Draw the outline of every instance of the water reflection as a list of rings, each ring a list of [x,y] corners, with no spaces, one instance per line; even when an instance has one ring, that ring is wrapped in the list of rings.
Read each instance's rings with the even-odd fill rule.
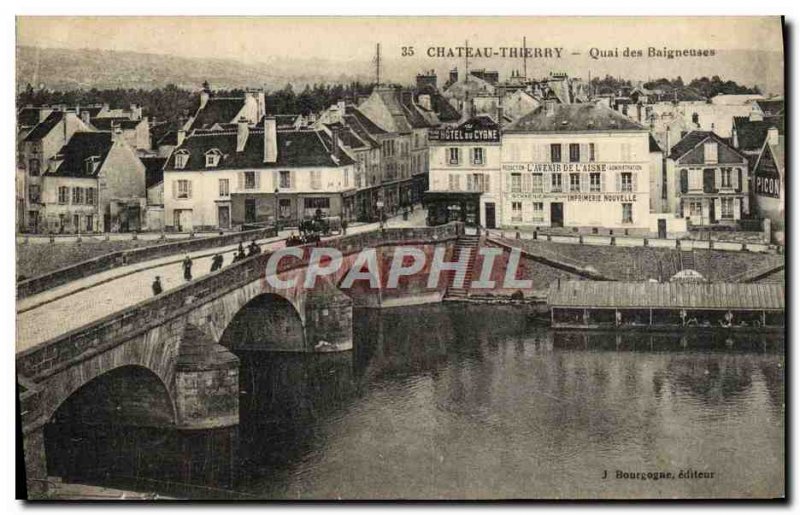
[[[703,335],[561,332],[533,326],[519,307],[440,305],[356,313],[353,352],[315,355],[242,351],[239,444],[226,447],[233,457],[229,488],[250,496],[273,499],[380,499],[699,497],[775,496],[783,493],[784,427],[783,337],[713,333]],[[688,468],[716,473],[713,480],[642,481],[602,479],[605,471],[678,471]],[[205,450],[192,446],[192,464],[221,453],[209,439]],[[169,451],[182,460],[181,446],[173,443]]]
[[[783,489],[783,342],[778,338],[720,335],[691,336],[553,332],[528,325],[525,315],[514,308],[447,306],[427,306],[380,312],[368,311],[358,314],[352,366],[343,361],[333,365],[331,356],[242,356],[245,363],[262,374],[249,395],[258,399],[252,412],[242,417],[242,429],[259,426],[243,444],[242,477],[238,488],[268,498],[521,498],[653,496],[719,496],[778,495]],[[718,472],[715,481],[649,482],[600,480],[604,470],[678,470],[690,467]]]

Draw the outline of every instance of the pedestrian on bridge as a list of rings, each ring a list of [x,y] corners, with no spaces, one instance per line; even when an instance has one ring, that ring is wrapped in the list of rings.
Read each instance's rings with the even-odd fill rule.
[[[154,296],[161,294],[163,290],[160,279],[160,276],[156,276],[154,281],[152,284],[152,288]]]
[[[257,244],[255,238],[249,246],[248,251],[248,257],[260,254],[261,253],[261,249],[259,245]]]
[[[193,262],[188,254],[182,263],[184,274],[184,278],[187,282],[192,280],[192,275],[191,270]]]
[[[217,271],[218,270],[222,268],[223,263],[224,259],[222,255],[220,254],[215,254],[212,259],[211,272]]]

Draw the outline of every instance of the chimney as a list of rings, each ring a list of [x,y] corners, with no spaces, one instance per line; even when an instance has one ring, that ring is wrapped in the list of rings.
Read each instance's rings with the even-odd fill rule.
[[[555,115],[555,102],[551,100],[549,101],[545,101],[545,104],[546,116],[550,117]]]
[[[449,82],[452,83],[456,83],[458,80],[458,70],[459,69],[455,68],[450,71],[449,76]]]
[[[337,163],[340,159],[340,128],[336,127],[332,129],[332,147],[333,145],[332,153]]]
[[[206,105],[210,97],[209,91],[205,90],[205,89],[201,91],[200,96],[200,109],[203,109]]]
[[[773,126],[768,129],[767,134],[767,141],[769,145],[777,145],[779,142],[779,129]]]
[[[112,126],[112,131],[111,129],[112,137],[112,141],[116,142],[121,140],[122,136],[122,128],[118,125],[114,126]]]
[[[500,104],[498,104],[497,109],[497,122],[498,126],[502,127],[504,123],[504,107]]]
[[[131,120],[138,121],[142,119],[142,107],[137,104],[133,103],[130,106],[130,110],[131,114],[130,116]]]
[[[243,118],[240,118],[237,123],[237,145],[236,152],[243,152],[249,135],[249,130],[247,121]]]
[[[80,116],[83,123],[89,125],[90,123],[90,112],[87,110],[84,110],[80,111]]]
[[[186,130],[184,129],[178,129],[177,132],[177,147],[181,146],[185,139],[186,135]]]
[[[346,112],[346,104],[344,100],[339,100],[337,103],[337,107],[338,111],[337,115],[338,119],[336,121],[341,122],[339,123],[344,123],[344,116]]]
[[[274,116],[267,116],[264,120],[264,163],[275,163],[277,160],[277,155],[278,151],[277,146],[277,135],[276,120]]]

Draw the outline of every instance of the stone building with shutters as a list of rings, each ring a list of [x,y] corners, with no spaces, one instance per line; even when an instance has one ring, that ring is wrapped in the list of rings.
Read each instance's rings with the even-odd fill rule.
[[[650,195],[651,154],[648,129],[602,104],[564,104],[546,103],[506,127],[502,135],[502,196],[500,209],[502,226],[532,229],[539,227],[566,227],[589,230],[598,228],[646,233],[651,231]]]
[[[747,156],[732,146],[727,141],[713,132],[705,131],[692,131],[673,146],[666,161],[667,197],[668,210],[677,216],[686,220],[690,227],[706,227],[724,225],[736,226],[738,221],[750,214],[749,195],[748,166]]]
[[[233,229],[248,224],[271,224],[278,220],[285,226],[313,216],[317,210],[328,216],[341,216],[343,212],[343,198],[354,190],[355,162],[344,150],[335,132],[331,135],[321,130],[278,130],[275,117],[265,117],[262,127],[254,127],[244,120],[238,123],[235,130],[217,128],[194,130],[170,156],[164,168],[164,226],[169,231]]]
[[[495,229],[501,217],[499,210],[501,196],[500,167],[500,127],[489,115],[478,115],[455,127],[442,127],[430,130],[428,136],[430,157],[429,186],[423,197],[428,213],[428,224],[437,226],[454,220]]]

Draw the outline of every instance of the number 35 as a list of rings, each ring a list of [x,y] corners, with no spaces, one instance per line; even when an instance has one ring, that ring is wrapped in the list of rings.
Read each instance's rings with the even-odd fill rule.
[[[414,55],[414,47],[412,46],[405,46],[401,47],[401,55],[404,57],[409,57]]]

